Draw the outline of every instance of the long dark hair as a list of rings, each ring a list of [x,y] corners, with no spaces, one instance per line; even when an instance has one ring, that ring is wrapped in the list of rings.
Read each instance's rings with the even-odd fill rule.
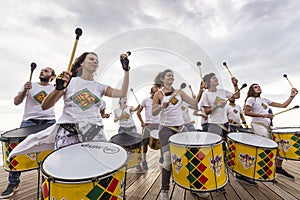
[[[256,94],[254,90],[254,86],[259,84],[255,83],[253,83],[249,88],[247,94],[247,98],[246,96],[245,102],[246,104],[247,99],[250,97],[256,97],[260,96]]]
[[[163,81],[162,81],[165,77],[165,76],[168,72],[173,73],[173,71],[169,69],[167,69],[162,72],[158,73],[154,80],[154,86],[159,87],[157,88],[161,88],[165,85],[163,85]],[[172,86],[171,88],[172,92],[174,89]]]
[[[88,54],[92,54],[98,57],[96,53],[92,52],[85,52],[82,54],[77,58],[75,60],[72,66],[71,73],[72,71],[72,77],[80,76],[82,73],[81,65],[87,56]]]

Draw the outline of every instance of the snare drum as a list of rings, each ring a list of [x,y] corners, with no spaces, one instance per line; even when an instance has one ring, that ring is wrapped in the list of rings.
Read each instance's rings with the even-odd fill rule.
[[[39,162],[43,160],[48,154],[52,152],[53,151],[44,151],[36,153],[24,154],[13,156],[8,160],[7,159],[12,150],[22,141],[29,135],[32,134],[36,133],[43,130],[54,124],[52,124],[46,123],[46,124],[27,127],[14,129],[6,132],[2,134],[0,140],[2,141],[3,151],[3,157],[4,169],[7,171],[26,171],[39,168]]]
[[[275,176],[275,160],[277,149],[277,144],[272,140],[268,138],[257,135],[246,133],[240,132],[238,133],[232,133],[228,134],[227,143],[227,156],[226,162],[229,167],[235,172],[242,175],[255,180],[264,181],[269,181],[274,180]]]
[[[222,138],[216,134],[205,132],[186,132],[173,135],[169,138],[170,146],[170,150],[172,166],[172,174],[175,181],[179,186],[195,191],[203,192],[212,191],[216,190],[225,186],[227,182],[227,177],[225,172],[225,168],[223,156],[222,143]]]
[[[84,143],[79,143],[62,148],[52,153],[44,160],[41,171],[45,180],[42,185],[43,196],[45,200],[62,199],[68,200],[79,199],[83,200],[98,199],[123,199],[125,188],[125,179],[127,154],[125,150],[118,145],[106,142],[88,142]]]
[[[272,130],[272,133],[274,141],[278,143],[279,155],[281,157],[287,159],[296,160],[300,160],[300,128],[280,128]]]
[[[116,144],[117,144],[125,148],[128,154],[128,159],[127,168],[131,168],[140,165],[142,159],[141,154],[141,148],[143,139],[141,135],[139,134],[132,134],[123,133],[115,135],[109,140],[113,143]]]
[[[161,147],[158,134],[159,131],[157,130],[152,130],[150,133],[149,146],[151,149],[156,150],[160,149]]]

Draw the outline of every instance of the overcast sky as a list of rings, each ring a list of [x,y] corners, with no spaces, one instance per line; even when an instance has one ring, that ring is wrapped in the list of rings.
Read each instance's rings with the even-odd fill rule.
[[[0,24],[0,45],[1,64],[0,97],[0,130],[8,130],[19,127],[23,112],[24,103],[18,106],[13,106],[13,98],[22,86],[29,78],[31,62],[36,62],[38,66],[34,74],[33,81],[36,81],[40,70],[47,66],[53,67],[58,73],[66,69],[68,64],[75,37],[74,31],[77,26],[83,29],[83,34],[79,41],[75,57],[86,51],[95,51],[99,55],[100,67],[96,77],[98,81],[117,87],[123,74],[118,61],[119,54],[129,49],[134,53],[130,58],[132,70],[130,85],[136,92],[139,101],[146,97],[153,77],[156,73],[170,67],[175,73],[176,82],[175,86],[179,86],[183,80],[192,86],[196,93],[199,87],[199,73],[195,64],[198,60],[203,63],[202,68],[203,74],[212,71],[218,74],[223,87],[231,90],[230,77],[222,63],[226,61],[231,71],[239,80],[240,85],[245,82],[249,85],[255,82],[261,84],[263,91],[262,96],[278,102],[283,102],[289,97],[291,87],[286,79],[281,76],[286,73],[294,86],[300,88],[300,72],[299,68],[300,58],[300,0],[272,0],[268,1],[252,0],[168,0],[161,1],[145,0],[59,0],[2,0],[0,9],[1,13]],[[292,110],[276,117],[274,126],[300,126],[299,117],[299,110]],[[116,128],[111,119],[104,119],[105,126],[109,128]],[[238,103],[242,105],[248,89],[245,89]],[[133,105],[137,103],[129,91],[129,103]],[[289,107],[299,104],[300,97],[296,97]],[[108,102],[108,111],[114,110],[114,102]],[[60,116],[60,108],[58,104],[56,115]],[[188,89],[184,90],[189,93]]]

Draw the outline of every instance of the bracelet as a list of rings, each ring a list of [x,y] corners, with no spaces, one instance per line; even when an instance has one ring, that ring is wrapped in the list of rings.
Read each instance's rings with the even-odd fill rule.
[[[243,121],[242,124],[246,124],[247,123]]]
[[[292,96],[291,94],[290,98],[294,98],[296,96]]]

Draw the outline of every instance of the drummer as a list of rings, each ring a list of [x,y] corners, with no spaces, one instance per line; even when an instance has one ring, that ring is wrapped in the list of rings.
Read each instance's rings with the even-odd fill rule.
[[[241,124],[241,121],[245,128],[248,128],[248,126],[246,122],[245,118],[242,112],[242,109],[240,105],[235,104],[235,98],[233,97],[229,99],[229,103],[226,107],[227,117],[229,122],[229,126],[230,132],[238,132],[239,128],[243,128]]]
[[[253,83],[249,88],[245,102],[244,112],[246,116],[252,117],[251,128],[252,126],[252,131],[256,134],[272,139],[270,120],[275,116],[269,112],[269,106],[281,108],[285,108],[291,103],[294,98],[298,93],[298,91],[295,87],[291,89],[291,93],[287,100],[283,103],[278,103],[268,99],[261,97],[262,90],[258,83]],[[276,162],[276,173],[277,173],[289,178],[294,179],[294,176],[290,174],[282,168],[283,159],[277,157]]]
[[[160,82],[155,84],[159,84],[163,87],[154,94],[152,108],[152,114],[155,116],[160,115],[160,121],[159,138],[162,149],[164,159],[162,167],[162,183],[161,200],[169,200],[168,194],[170,186],[171,168],[171,161],[170,148],[168,140],[171,136],[179,132],[182,132],[184,128],[181,107],[182,101],[184,101],[191,105],[195,109],[197,106],[197,101],[189,96],[183,91],[179,91],[177,95],[174,95],[177,93],[172,86],[174,81],[174,75],[172,71],[167,69],[156,76],[155,80]],[[209,193],[196,193],[203,197],[208,197]]]
[[[42,110],[41,105],[44,98],[53,90],[54,86],[50,82],[56,77],[55,72],[51,67],[47,67],[42,69],[39,75],[39,82],[26,82],[21,88],[18,94],[14,98],[14,104],[17,105],[21,104],[25,100],[25,105],[23,117],[20,127],[21,128],[48,123],[52,124],[55,123],[55,117],[54,108],[47,110]],[[0,198],[7,198],[13,195],[14,191],[17,189],[20,182],[20,178],[21,172],[9,172],[9,176],[8,179],[9,183],[5,191],[1,194]]]
[[[143,133],[142,160],[142,166],[144,170],[148,170],[148,167],[146,159],[146,155],[148,148],[150,137],[150,132],[153,130],[158,130],[159,126],[159,116],[153,116],[152,113],[152,107],[153,97],[156,91],[158,91],[159,87],[157,86],[152,86],[150,90],[150,97],[143,99],[137,111],[137,115],[143,129]],[[162,163],[163,161],[162,152],[160,148],[160,156],[159,163],[163,164]],[[144,108],[145,108],[145,122],[143,119],[141,113]]]

